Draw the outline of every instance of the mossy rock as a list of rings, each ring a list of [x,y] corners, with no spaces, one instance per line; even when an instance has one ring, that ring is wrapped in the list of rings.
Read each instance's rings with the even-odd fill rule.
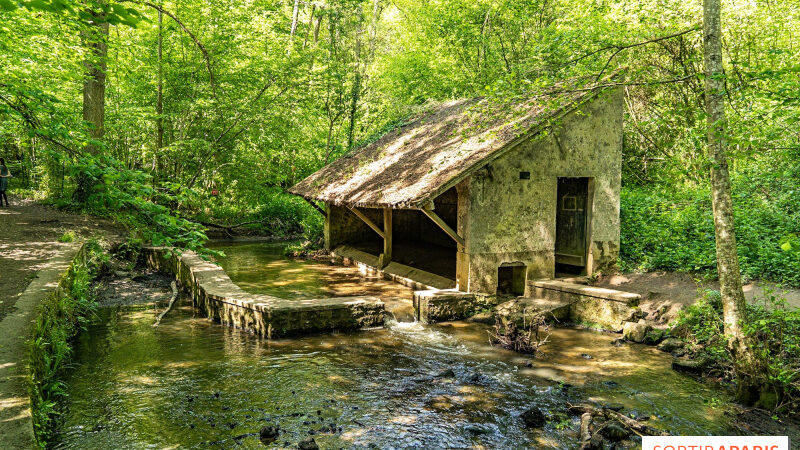
[[[664,331],[659,329],[650,329],[646,334],[644,338],[643,343],[649,345],[655,345],[659,343],[663,340],[664,336]]]

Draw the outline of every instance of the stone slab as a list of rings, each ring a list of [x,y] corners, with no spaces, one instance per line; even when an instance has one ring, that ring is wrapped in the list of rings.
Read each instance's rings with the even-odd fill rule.
[[[363,273],[379,276],[418,290],[449,289],[455,289],[455,281],[429,272],[396,262],[392,262],[382,269],[378,269],[379,258],[373,255],[343,244],[330,252],[335,256],[343,258],[345,264],[356,266]]]
[[[588,326],[616,332],[622,331],[624,323],[632,318],[641,298],[639,294],[566,282],[559,280],[539,280],[529,282],[529,290],[531,296],[557,302],[563,302],[570,303],[570,319]]]
[[[533,288],[545,289],[569,293],[579,295],[585,297],[591,297],[620,302],[622,302],[629,306],[637,306],[641,299],[641,295],[634,293],[573,283],[559,280],[536,280],[528,283]]]
[[[431,289],[430,290],[414,291],[414,307],[417,320],[424,323],[433,323],[445,321],[464,319],[473,315],[479,311],[482,307],[477,300],[474,294],[462,292],[452,289],[447,290]]]

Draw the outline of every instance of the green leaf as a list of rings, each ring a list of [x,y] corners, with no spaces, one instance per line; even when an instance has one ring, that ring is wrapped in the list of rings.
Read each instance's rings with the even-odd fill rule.
[[[10,0],[0,0],[0,9],[7,11],[11,11],[16,9],[19,8],[19,4],[17,2]]]
[[[792,250],[792,245],[788,242],[784,242],[786,243],[781,244],[780,248],[785,251],[789,251]]]

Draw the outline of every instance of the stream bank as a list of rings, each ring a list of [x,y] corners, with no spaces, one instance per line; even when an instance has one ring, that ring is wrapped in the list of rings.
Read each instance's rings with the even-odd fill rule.
[[[76,369],[68,378],[70,396],[56,447],[111,446],[117,448],[235,446],[263,448],[259,431],[272,426],[279,432],[270,447],[293,447],[310,437],[322,448],[419,447],[578,448],[580,417],[569,413],[569,404],[586,404],[617,409],[656,428],[678,434],[739,434],[733,418],[737,409],[724,389],[672,370],[670,356],[652,347],[630,343],[615,344],[617,334],[577,329],[554,328],[543,355],[537,359],[488,345],[488,326],[479,323],[447,322],[433,325],[389,320],[387,328],[344,334],[321,334],[291,339],[267,339],[208,321],[184,296],[156,328],[152,325],[169,297],[169,278],[153,274],[138,276],[120,271],[107,279],[105,306],[76,342]],[[370,289],[384,300],[402,302],[403,292],[382,288],[379,280],[362,279],[355,269],[283,258],[282,244],[248,244],[229,247],[224,264],[233,281],[292,302],[322,295],[339,295],[353,288]],[[639,444],[629,436],[623,447],[636,448]],[[537,411],[537,420],[531,422],[529,411]],[[150,284],[152,294],[141,295]]]

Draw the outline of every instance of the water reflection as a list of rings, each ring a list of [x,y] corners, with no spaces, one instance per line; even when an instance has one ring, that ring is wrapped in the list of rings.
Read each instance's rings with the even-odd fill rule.
[[[69,380],[68,408],[57,448],[260,448],[264,446],[253,433],[268,424],[278,424],[283,431],[273,447],[291,447],[311,433],[323,449],[331,448],[576,448],[578,420],[562,414],[568,402],[622,403],[625,412],[651,418],[651,424],[680,434],[725,434],[729,432],[724,410],[727,400],[721,391],[669,370],[670,358],[650,347],[638,345],[615,347],[610,344],[615,335],[574,329],[554,329],[543,357],[530,361],[527,356],[488,346],[487,326],[454,322],[430,326],[413,323],[395,323],[386,329],[348,334],[331,334],[271,341],[198,317],[185,299],[156,329],[151,326],[156,314],[151,304],[104,309],[77,342],[75,369]],[[519,414],[532,405],[550,412],[550,423],[541,431],[523,429]],[[326,283],[310,274],[339,269],[322,265],[311,272],[303,264],[301,283],[324,290]],[[292,263],[268,264],[272,268]]]
[[[249,292],[267,294],[286,299],[308,299],[326,297],[351,296],[377,296],[384,302],[388,311],[401,320],[413,320],[413,289],[375,276],[360,273],[356,267],[333,265],[321,262],[290,259],[283,256],[287,243],[283,242],[271,243],[222,243],[211,244],[212,249],[225,251],[226,256],[218,259],[219,264],[223,267],[235,284]]]

